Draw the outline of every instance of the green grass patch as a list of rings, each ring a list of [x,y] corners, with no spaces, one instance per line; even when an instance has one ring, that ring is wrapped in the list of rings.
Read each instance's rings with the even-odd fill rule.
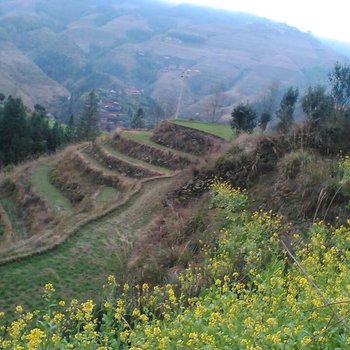
[[[118,190],[113,187],[105,186],[102,190],[98,196],[96,200],[97,204],[104,204],[110,202],[114,200],[118,194]]]
[[[26,236],[26,231],[24,223],[20,217],[18,211],[18,210],[15,199],[11,197],[0,198],[0,202],[4,209],[11,223],[12,227],[13,230],[16,237],[15,238],[19,240],[25,238]]]
[[[181,120],[171,120],[169,121],[173,123],[181,126],[199,130],[216,136],[221,138],[227,141],[230,141],[234,136],[233,130],[232,129],[229,125],[216,123],[203,122],[199,121]]]
[[[166,147],[155,142],[151,140],[152,132],[146,131],[124,131],[122,134],[123,137],[136,141],[142,144],[148,145],[159,149],[172,152],[178,155],[188,159],[193,160],[197,159],[197,157],[191,154],[177,150]]]
[[[60,214],[63,211],[67,211],[72,210],[72,205],[68,199],[50,182],[49,174],[51,168],[47,165],[40,165],[34,169],[31,179],[37,190],[38,194],[46,200],[50,207],[56,214]]]

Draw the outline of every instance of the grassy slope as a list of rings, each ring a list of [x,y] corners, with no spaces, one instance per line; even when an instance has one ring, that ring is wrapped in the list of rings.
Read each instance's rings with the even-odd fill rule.
[[[49,178],[50,166],[46,165],[40,165],[34,169],[31,179],[37,190],[39,195],[43,197],[48,203],[52,210],[57,214],[67,211],[72,210],[72,205],[68,199],[51,183]]]
[[[171,122],[177,125],[199,130],[219,137],[227,141],[231,140],[234,137],[232,129],[229,125],[214,123],[202,122],[198,121],[182,120],[171,120]]]
[[[100,295],[102,286],[109,274],[123,273],[126,253],[137,229],[146,224],[159,208],[164,191],[170,180],[165,179],[145,184],[140,193],[134,197],[125,205],[103,219],[85,226],[66,242],[53,251],[18,262],[0,266],[1,281],[0,286],[0,310],[12,312],[15,305],[21,304],[30,310],[41,306],[43,301],[39,294],[43,285],[49,281],[54,282],[60,294],[68,298],[75,298],[84,299]]]

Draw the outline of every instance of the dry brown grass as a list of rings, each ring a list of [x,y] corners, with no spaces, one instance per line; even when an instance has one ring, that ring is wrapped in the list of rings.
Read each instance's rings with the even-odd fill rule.
[[[17,184],[16,199],[19,207],[22,214],[21,216],[27,228],[27,232],[31,235],[36,235],[41,233],[45,229],[55,223],[55,219],[52,211],[46,201],[38,195],[35,189],[28,181],[28,175],[24,173],[19,177],[17,179]]]
[[[62,156],[57,162],[50,175],[50,179],[53,184],[74,204],[81,202],[91,191],[85,179],[82,178],[77,171],[71,161],[71,158],[76,150],[69,148]]]
[[[196,155],[203,155],[208,153],[217,151],[223,142],[220,138],[201,131],[178,125],[164,120],[155,130],[151,139],[157,143],[167,147]]]
[[[80,172],[84,178],[88,178],[91,182],[97,185],[106,185],[118,188],[123,188],[123,181],[116,173],[112,173],[104,171],[88,161],[83,155],[82,153],[78,152],[74,152],[70,159],[75,166]]]
[[[121,132],[116,131],[113,135],[110,141],[111,146],[115,147],[120,152],[129,156],[149,163],[153,165],[164,167],[174,170],[178,169],[182,169],[190,165],[191,161],[187,158],[181,156],[175,153],[170,150],[165,150],[153,147],[150,145],[143,144],[138,142],[134,140],[128,139],[122,136]]]
[[[96,166],[87,159],[82,152],[73,147],[70,147],[65,151],[57,162],[56,166],[51,175],[51,179],[54,184],[74,203],[86,202],[87,209],[93,206],[94,199],[93,195],[98,191],[99,186],[104,185],[114,187],[122,191],[126,190],[128,188],[128,184],[116,173]]]
[[[152,283],[158,283],[173,279],[177,273],[181,272],[187,267],[189,263],[194,263],[200,252],[200,241],[207,239],[206,235],[211,223],[211,219],[206,210],[203,206],[207,199],[203,197],[187,203],[189,206],[180,206],[173,202],[163,209],[152,221],[149,225],[140,230],[133,248],[128,265],[129,277],[142,281],[146,281]]]
[[[98,139],[94,144],[92,149],[92,153],[95,159],[110,169],[112,169],[131,177],[140,178],[159,176],[163,174],[144,167],[121,159],[108,152],[103,146]]]
[[[0,246],[2,249],[6,249],[15,239],[12,225],[10,220],[6,212],[1,204],[0,205],[0,223],[3,228],[3,232],[1,236],[0,234]]]

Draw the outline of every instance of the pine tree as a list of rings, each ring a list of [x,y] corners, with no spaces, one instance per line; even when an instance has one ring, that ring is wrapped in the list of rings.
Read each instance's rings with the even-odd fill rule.
[[[138,108],[137,112],[134,115],[131,121],[131,127],[134,128],[143,128],[145,124],[144,119],[144,113],[142,108]]]
[[[56,151],[58,147],[64,143],[65,141],[65,133],[62,127],[57,120],[50,131],[50,134],[48,142],[48,147],[50,151]]]
[[[74,116],[72,113],[69,119],[65,133],[65,141],[67,142],[71,142],[75,141],[77,136],[76,133],[76,129],[75,125]]]
[[[319,127],[327,122],[332,122],[332,118],[334,110],[335,105],[333,96],[327,94],[326,89],[324,86],[319,85],[314,87],[309,87],[306,93],[302,99],[302,108],[306,116],[306,122],[308,126],[312,128]]]
[[[257,114],[255,110],[251,104],[247,103],[241,103],[235,107],[231,114],[232,118],[231,123],[231,127],[235,129],[239,134],[241,131],[246,132],[250,132],[256,127],[257,123]]]
[[[10,96],[5,103],[3,118],[0,125],[0,137],[1,163],[5,164],[16,163],[29,155],[31,148],[31,141],[29,128],[27,122],[25,109],[22,100],[19,98],[14,98]]]
[[[272,118],[271,114],[267,112],[263,112],[260,116],[259,123],[260,126],[263,131],[265,131],[268,124],[271,120]]]
[[[48,125],[47,114],[45,108],[39,105],[34,105],[34,111],[29,122],[31,141],[32,139],[31,150],[32,153],[42,153],[48,151],[48,139],[50,131]]]
[[[298,88],[289,87],[289,88],[284,95],[281,101],[280,106],[276,114],[279,121],[278,126],[279,131],[286,133],[289,131],[293,123],[295,106],[298,98],[299,92]]]

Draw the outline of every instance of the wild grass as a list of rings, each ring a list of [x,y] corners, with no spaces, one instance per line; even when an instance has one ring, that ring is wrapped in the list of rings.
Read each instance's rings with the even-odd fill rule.
[[[200,121],[184,120],[170,120],[170,122],[175,124],[178,125],[205,132],[221,138],[227,141],[229,141],[233,139],[234,135],[234,133],[230,125],[224,124],[204,122]]]
[[[54,213],[59,215],[67,211],[71,211],[73,207],[69,200],[50,182],[50,175],[51,167],[45,163],[34,168],[31,179],[39,195],[45,199]]]

